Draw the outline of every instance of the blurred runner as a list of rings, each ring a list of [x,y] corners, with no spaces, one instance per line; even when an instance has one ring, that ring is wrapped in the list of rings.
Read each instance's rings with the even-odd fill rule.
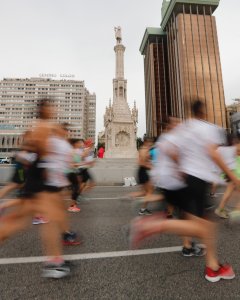
[[[79,170],[80,171],[81,183],[81,192],[85,192],[90,190],[91,189],[95,186],[95,182],[92,175],[90,171],[90,168],[94,166],[95,162],[94,155],[94,151],[93,146],[94,146],[91,140],[89,139],[90,140],[86,140],[84,144],[84,150],[82,154],[83,163]]]
[[[228,146],[223,146],[218,148],[218,152],[223,158],[229,169],[233,171],[238,178],[240,179],[240,166],[238,163],[238,157],[240,157],[240,148],[237,140],[232,137],[233,136],[228,136]],[[215,210],[215,214],[219,216],[220,218],[227,219],[229,218],[229,214],[225,206],[231,198],[232,194],[237,188],[235,184],[229,180],[229,179],[225,174],[221,174],[223,178],[227,183],[227,187],[225,191],[222,199],[219,205]],[[219,177],[221,171],[222,170],[218,170]]]
[[[153,144],[152,139],[145,137],[144,140],[143,145],[140,147],[139,151],[138,166],[139,164],[137,178],[138,178],[138,182],[141,186],[141,191],[131,193],[129,196],[133,198],[140,197],[148,196],[152,194],[154,189],[149,174],[149,172],[152,168],[151,158],[150,154],[150,150]],[[143,205],[142,206],[139,211],[139,215],[150,215],[153,213],[147,209],[148,203],[150,201],[144,201]]]
[[[30,131],[26,131],[23,136],[23,141],[22,145],[20,145],[21,150],[16,153],[14,160],[14,168],[13,175],[11,179],[11,182],[9,183],[0,190],[0,199],[1,199],[11,192],[15,190],[19,190],[23,185],[25,181],[26,173],[26,171],[29,166],[36,158],[36,154],[32,152],[33,148],[28,142],[28,139],[31,134],[31,132]]]
[[[79,139],[71,139],[71,141],[70,142],[73,148],[73,154],[72,152],[73,160],[73,164],[71,168],[67,171],[67,176],[71,184],[71,191],[72,189],[71,198],[71,204],[69,208],[68,209],[69,212],[80,212],[81,209],[77,206],[77,200],[80,194],[80,183],[78,177],[78,167],[80,166],[75,164],[79,164],[82,160],[81,156],[79,152],[80,143],[81,143]]]
[[[218,178],[215,178],[211,170],[212,160],[219,166],[236,185],[239,185],[239,181],[226,165],[216,149],[222,142],[222,138],[220,135],[220,130],[217,126],[210,124],[205,121],[205,109],[204,104],[198,100],[192,105],[192,110],[194,118],[189,120],[184,124],[177,127],[175,137],[171,142],[175,146],[177,150],[174,156],[179,157],[179,171],[181,172],[187,186],[182,195],[175,195],[168,191],[165,191],[166,198],[174,200],[174,205],[184,212],[184,220],[171,220],[155,218],[151,217],[134,221],[131,230],[131,236],[132,246],[136,247],[140,241],[147,237],[157,233],[167,233],[190,237],[196,237],[201,239],[207,248],[206,260],[205,277],[209,282],[216,282],[222,279],[233,279],[235,275],[230,265],[221,265],[218,260],[216,252],[216,232],[214,223],[203,218],[205,209],[206,196],[208,192],[210,182],[217,182]],[[174,155],[170,152],[170,156]]]
[[[25,183],[21,195],[20,205],[1,219],[0,236],[0,240],[2,241],[19,231],[26,228],[31,221],[32,216],[38,214],[47,218],[50,222],[41,226],[41,234],[46,254],[49,258],[43,268],[43,277],[60,278],[67,276],[70,272],[69,265],[65,263],[62,257],[62,241],[61,243],[62,232],[66,232],[66,235],[72,235],[68,232],[69,226],[66,218],[64,204],[62,200],[61,189],[69,184],[63,176],[63,166],[70,161],[68,155],[69,148],[68,144],[64,141],[64,134],[62,128],[50,121],[53,117],[54,113],[54,106],[47,100],[41,100],[39,107],[39,119],[34,128],[31,135],[31,144],[34,148],[34,152],[37,153],[37,158],[32,164],[28,170]]]

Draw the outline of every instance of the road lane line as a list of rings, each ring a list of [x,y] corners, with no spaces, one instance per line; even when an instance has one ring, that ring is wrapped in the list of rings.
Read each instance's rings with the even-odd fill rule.
[[[74,254],[70,255],[66,255],[65,254],[64,259],[71,261],[83,260],[98,259],[112,258],[125,257],[137,256],[146,255],[160,254],[167,253],[179,252],[182,250],[182,246],[176,246],[174,247],[155,248],[151,249],[132,250],[120,251],[106,252],[96,253]],[[42,256],[38,256],[40,257],[25,257],[5,258],[1,258],[0,261],[0,265],[20,264],[35,263],[42,262],[46,261],[46,257]]]
[[[101,197],[97,198],[99,197],[93,197],[89,198],[87,197],[83,199],[87,201],[90,200],[118,200],[122,198],[125,198],[123,197],[105,197],[99,198]]]

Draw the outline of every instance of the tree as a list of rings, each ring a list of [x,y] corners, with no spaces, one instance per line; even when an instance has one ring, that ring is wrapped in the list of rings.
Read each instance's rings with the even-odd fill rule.
[[[138,137],[136,141],[137,148],[139,151],[139,149],[143,144],[143,139],[139,137]]]

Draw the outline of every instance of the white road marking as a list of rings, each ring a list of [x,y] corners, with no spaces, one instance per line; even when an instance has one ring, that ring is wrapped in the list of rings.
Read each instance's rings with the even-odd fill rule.
[[[174,247],[157,248],[149,249],[134,250],[120,251],[107,252],[95,253],[89,253],[81,254],[65,255],[64,258],[65,260],[72,261],[82,260],[97,259],[113,258],[122,257],[138,256],[145,255],[151,255],[156,254],[169,253],[178,252],[182,250],[182,246],[176,246]],[[41,256],[37,257],[25,257],[5,258],[1,258],[0,261],[0,265],[21,264],[34,263],[45,262],[47,257]]]
[[[114,197],[85,197],[84,196],[83,201],[98,200],[126,200],[126,201],[128,200],[129,202],[138,200],[142,200],[143,198],[144,197],[139,197],[135,199],[130,199],[123,195],[124,196]],[[11,200],[15,200],[15,198],[6,199],[6,198],[4,199],[0,199],[0,203],[3,202],[9,201]],[[67,201],[71,201],[73,199],[67,198],[63,200]]]
[[[87,201],[88,200],[118,200],[124,197],[102,197],[104,198],[93,197],[89,198],[87,197],[83,199]]]
[[[123,185],[119,186],[115,185],[117,186],[112,185],[114,186],[98,186],[94,187],[97,189],[98,188],[126,188],[126,186]],[[127,187],[129,188],[137,187],[138,186],[131,186]]]

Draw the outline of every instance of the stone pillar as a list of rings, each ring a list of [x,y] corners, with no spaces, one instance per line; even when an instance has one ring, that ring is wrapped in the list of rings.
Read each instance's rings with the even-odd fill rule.
[[[116,71],[115,78],[118,79],[123,79],[124,77],[124,58],[125,46],[121,45],[123,44],[119,44],[114,47],[114,50],[116,54]]]

